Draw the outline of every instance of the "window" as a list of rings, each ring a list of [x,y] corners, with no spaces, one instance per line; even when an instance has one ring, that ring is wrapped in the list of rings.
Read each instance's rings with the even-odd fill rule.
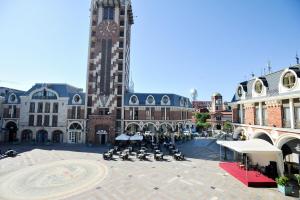
[[[76,118],[75,114],[76,116],[76,106],[72,106],[71,115],[71,119],[75,119]]]
[[[122,86],[118,86],[117,90],[117,94],[120,95],[122,95]]]
[[[29,115],[29,124],[27,125],[32,126],[34,126],[34,120],[35,116],[33,115]]]
[[[120,37],[124,37],[124,31],[120,31]]]
[[[50,103],[45,103],[45,113],[50,113]]]
[[[119,42],[119,47],[122,48],[124,47],[124,42],[122,41]]]
[[[32,102],[30,104],[29,112],[31,113],[35,113],[35,104],[36,103]]]
[[[117,107],[122,107],[122,99],[123,98],[119,97],[117,99]]]
[[[146,120],[151,120],[151,116],[150,109],[148,106],[146,109]]]
[[[155,108],[151,108],[151,120],[154,120],[155,118]]]
[[[136,96],[132,96],[130,99],[131,104],[137,104],[138,102],[138,100]]]
[[[38,104],[38,111],[36,112],[41,113],[43,112],[43,104],[44,103],[40,102]]]
[[[79,95],[75,95],[74,97],[74,101],[75,103],[79,103],[81,99]]]
[[[121,109],[117,109],[116,116],[117,119],[121,119]]]
[[[300,128],[300,105],[296,105],[294,108],[295,116],[295,128]]]
[[[137,107],[136,107],[134,111],[134,120],[138,120],[139,118],[139,111]]]
[[[122,83],[122,75],[118,75],[118,82],[121,83]]]
[[[166,108],[166,120],[170,120],[170,108]]]
[[[107,7],[103,7],[103,20],[113,20],[114,18],[114,7],[108,6]]]
[[[44,118],[44,126],[48,127],[49,126],[50,116],[49,115],[45,115]]]
[[[42,126],[42,120],[43,116],[42,115],[38,115],[37,118],[37,126]]]
[[[260,125],[260,115],[259,110],[260,112],[259,106],[256,106],[255,109],[255,125]]]
[[[9,99],[11,103],[12,102],[15,102],[16,100],[16,95],[14,94],[12,94]]]
[[[58,113],[59,105],[58,103],[54,103],[53,106],[53,113]]]
[[[291,127],[290,114],[290,109],[289,107],[285,107],[284,105],[283,110],[283,127],[285,128],[289,128]]]
[[[57,127],[58,117],[57,115],[53,115],[52,118],[52,127]]]
[[[296,79],[295,75],[291,72],[287,72],[283,77],[283,83],[282,83],[284,87],[289,88],[290,88],[294,87],[296,80]]]
[[[148,96],[147,101],[147,103],[151,105],[154,104],[154,97],[152,96]]]
[[[81,107],[79,105],[77,108],[77,119],[81,119]]]
[[[263,86],[260,80],[257,80],[255,83],[255,92],[259,94],[263,93],[262,92]]]
[[[121,20],[120,22],[120,26],[124,26],[125,22],[124,24],[124,20]]]
[[[165,120],[165,108],[161,108],[161,120]]]
[[[243,90],[241,86],[239,86],[237,91],[238,97],[242,97],[243,94]]]
[[[123,65],[124,64],[120,63],[118,65],[118,70],[121,71],[123,70]]]
[[[134,113],[134,108],[130,108],[129,111],[129,113],[130,117],[129,115],[130,119],[129,117],[130,120],[134,120],[134,115],[133,111]]]
[[[168,104],[169,102],[169,97],[168,96],[164,96],[162,99],[162,103],[164,104]]]
[[[263,126],[267,126],[268,124],[268,122],[267,109],[266,105],[263,105],[262,110],[262,124]]]

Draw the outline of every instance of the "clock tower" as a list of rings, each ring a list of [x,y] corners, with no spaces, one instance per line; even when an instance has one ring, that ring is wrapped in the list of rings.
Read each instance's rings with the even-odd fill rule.
[[[87,142],[95,144],[103,144],[113,142],[115,136],[123,131],[124,119],[124,95],[129,88],[130,54],[130,46],[131,26],[133,23],[133,16],[130,0],[92,0],[90,12],[91,12],[89,51],[87,71],[86,105],[87,131]]]

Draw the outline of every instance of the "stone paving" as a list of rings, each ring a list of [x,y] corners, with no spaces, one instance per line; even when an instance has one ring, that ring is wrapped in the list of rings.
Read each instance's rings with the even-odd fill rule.
[[[291,197],[285,197],[274,188],[249,188],[245,186],[237,180],[218,167],[219,153],[218,147],[213,140],[208,140],[200,139],[179,145],[179,149],[183,151],[187,157],[186,161],[179,162],[174,161],[171,157],[167,156],[165,161],[160,162],[154,161],[153,157],[148,161],[138,161],[133,155],[131,161],[122,161],[115,156],[116,159],[112,161],[103,161],[101,153],[107,148],[90,148],[83,146],[44,146],[46,147],[14,146],[22,154],[15,158],[8,158],[0,160],[0,200],[36,200],[53,199],[76,200],[140,200],[147,199],[151,200],[155,199],[162,200],[188,200],[192,199],[225,200],[239,199],[260,200],[268,199],[272,200],[295,199]]]

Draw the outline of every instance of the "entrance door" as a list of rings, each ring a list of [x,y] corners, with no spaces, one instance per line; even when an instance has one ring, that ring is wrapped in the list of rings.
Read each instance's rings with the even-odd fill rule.
[[[6,128],[8,131],[8,139],[7,137],[8,142],[12,142],[16,141],[17,137],[16,138],[17,134],[17,130],[18,130],[17,126],[15,122],[8,122],[6,126]]]
[[[53,139],[52,137],[53,143],[63,143],[63,133],[60,131],[55,131],[54,133],[53,131],[53,137],[52,135]]]
[[[69,143],[74,144],[80,143],[81,141],[81,131],[72,131],[70,132],[69,133]]]
[[[101,145],[107,144],[106,143],[106,134],[102,134],[101,137]]]
[[[47,142],[48,138],[48,132],[44,130],[42,130],[38,132],[37,135],[37,140],[36,138],[37,143],[38,143],[42,144]]]

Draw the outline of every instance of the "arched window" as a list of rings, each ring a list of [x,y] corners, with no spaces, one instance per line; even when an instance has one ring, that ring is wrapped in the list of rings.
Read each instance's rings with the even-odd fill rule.
[[[16,102],[17,98],[15,94],[11,94],[9,97],[9,102],[12,103]]]
[[[135,105],[139,103],[138,99],[136,95],[132,95],[129,102],[130,104],[134,104]]]
[[[162,97],[161,104],[166,105],[170,103],[170,100],[168,96],[166,95]]]
[[[78,104],[79,102],[80,104],[81,98],[77,93],[73,98],[73,102]]]
[[[155,100],[153,96],[151,95],[147,97],[147,104],[151,105],[154,104],[155,104]]]
[[[255,88],[254,88],[256,93],[261,94],[263,89],[263,85],[261,81],[259,80],[258,79],[255,83]]]
[[[289,71],[290,72],[285,73],[284,77],[283,75],[282,83],[284,87],[289,88],[293,88],[296,82],[296,78],[295,74]]]
[[[82,128],[82,126],[78,123],[75,123],[71,124],[72,125],[68,128],[71,130],[81,130]]]
[[[243,89],[242,86],[239,86],[237,90],[237,93],[238,97],[242,97],[243,93]]]
[[[54,93],[45,89],[44,90],[37,92],[32,95],[32,99],[44,99],[53,100],[57,99],[57,95]]]

